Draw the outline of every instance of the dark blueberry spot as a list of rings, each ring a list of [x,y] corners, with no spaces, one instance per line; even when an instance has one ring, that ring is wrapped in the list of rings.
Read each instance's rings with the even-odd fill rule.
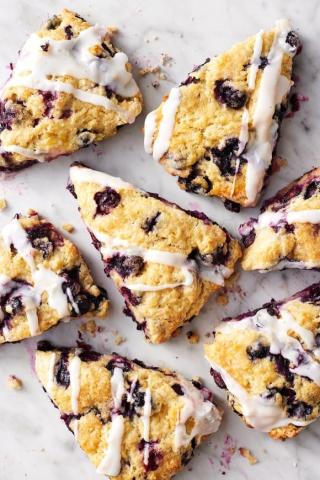
[[[319,305],[320,303],[320,283],[316,283],[308,287],[300,292],[299,292],[291,297],[292,299],[299,298],[302,302],[306,302],[313,303]]]
[[[161,214],[161,212],[157,212],[157,213],[150,217],[148,217],[142,225],[141,228],[147,233],[151,232],[154,228],[157,223],[159,218]]]
[[[254,242],[256,235],[255,229],[254,226],[256,224],[256,220],[252,218],[246,223],[239,226],[239,234],[241,235],[241,239],[245,247],[247,248]]]
[[[2,101],[0,101],[0,132],[6,129],[11,131],[12,125],[12,124],[16,116],[16,112],[13,107],[13,106],[8,103],[9,102],[6,103]]]
[[[3,152],[0,154],[6,162],[11,163],[13,159],[13,154],[10,152]],[[1,131],[1,126],[0,129]]]
[[[261,359],[266,358],[269,354],[270,350],[269,346],[264,345],[259,342],[253,344],[248,346],[246,350],[247,354],[252,361],[257,359]]]
[[[269,315],[274,316],[278,318],[280,318],[280,310],[279,308],[280,304],[273,299],[271,299],[271,301],[267,304],[264,305],[264,306],[269,314]]]
[[[34,119],[32,124],[33,128],[37,127],[40,122],[40,118],[35,118],[37,119]]]
[[[227,388],[225,383],[220,373],[215,370],[216,369],[211,368],[210,371],[210,373],[214,380],[217,386],[222,389],[226,389]]]
[[[221,265],[226,263],[229,257],[230,252],[229,251],[229,237],[227,240],[222,246],[217,247],[215,251],[205,254],[201,254],[196,248],[189,254],[188,258],[195,260],[197,264],[203,265],[207,267],[214,265]]]
[[[128,257],[128,256],[117,254],[112,257],[106,260],[105,265],[105,271],[108,276],[113,269],[123,278],[125,278],[130,275],[138,275],[142,269],[144,265],[144,261],[142,257],[134,255]]]
[[[185,81],[181,82],[180,86],[187,86],[191,84],[195,84],[200,82],[201,81],[200,79],[195,77],[191,75],[189,75]]]
[[[46,340],[42,340],[37,343],[37,350],[45,352],[51,351],[55,348],[54,347],[51,342],[50,342]]]
[[[237,152],[239,147],[239,139],[235,137],[231,137],[226,140],[224,146],[219,148],[215,147],[207,151],[204,157],[206,161],[211,161],[219,168],[221,175],[226,176],[235,176],[240,167],[238,163],[239,159],[237,156]],[[244,160],[240,159],[240,165],[242,164]]]
[[[37,249],[42,252],[44,258],[48,258],[54,250],[56,248],[64,245],[64,240],[61,234],[56,230],[52,224],[48,223],[40,223],[40,224],[30,228],[26,228],[27,235],[33,247]]]
[[[304,185],[298,183],[294,183],[281,190],[273,197],[269,199],[264,202],[261,209],[261,214],[270,206],[273,211],[277,211],[282,208],[287,206],[291,200],[301,194],[303,189]]]
[[[152,471],[154,471],[158,469],[163,459],[163,455],[159,448],[158,443],[159,442],[147,442],[143,439],[139,442],[138,447],[139,451],[142,452],[144,451],[146,445],[148,445],[148,453],[149,451],[148,460],[148,464],[144,466],[147,472]]]
[[[128,394],[123,399],[121,405],[121,413],[125,416],[131,418],[135,415],[140,414],[139,410],[144,406],[145,402],[145,392],[140,390],[140,385],[139,381],[136,381],[132,389],[132,384],[130,384],[131,401],[128,401]]]
[[[64,29],[66,36],[66,37],[69,41],[73,36],[73,32],[72,27],[71,25],[67,25]]]
[[[106,366],[107,370],[113,372],[114,368],[119,368],[123,370],[123,372],[127,372],[133,369],[130,361],[127,359],[116,354],[114,354],[113,358],[110,360]]]
[[[201,64],[194,67],[192,71],[193,72],[199,71],[201,68],[202,67],[208,63],[210,62],[210,58],[206,58],[206,60]]]
[[[207,225],[215,225],[215,222],[214,222],[202,212],[196,211],[187,210],[186,213],[187,213],[191,216],[196,218],[202,221]]]
[[[292,383],[294,379],[294,374],[289,370],[289,366],[290,364],[289,360],[285,358],[280,355],[270,355],[272,359],[276,360],[275,361],[276,369],[278,373],[284,376],[286,380],[290,383]]]
[[[101,45],[104,50],[105,54],[104,56],[109,56],[113,57],[115,55],[116,51],[111,45],[109,46],[104,42],[103,41]]]
[[[80,147],[82,148],[87,147],[92,144],[95,138],[95,134],[94,133],[87,130],[81,130],[81,131],[77,133],[77,140],[79,147]]]
[[[311,197],[317,192],[319,192],[320,188],[320,181],[318,180],[312,180],[307,186],[304,193],[304,198],[305,200],[310,198]]]
[[[80,419],[82,415],[78,414],[80,415],[70,414],[64,414],[66,413],[62,414],[60,418],[63,420],[66,426],[71,433],[74,434],[74,433],[71,429],[70,425],[73,420],[78,420]]]
[[[269,64],[268,59],[267,57],[263,56],[261,56],[260,59],[260,63],[258,68],[262,70]]]
[[[74,302],[75,302],[78,308],[80,314],[82,315],[90,311],[92,308],[91,296],[85,292],[82,292],[82,293],[78,295],[74,298]]]
[[[87,22],[86,21],[83,17],[78,14],[75,14],[75,17],[79,19],[83,22]]]
[[[49,43],[47,42],[41,45],[40,46],[43,51],[48,52],[49,47]]]
[[[120,292],[121,294],[124,298],[126,302],[133,306],[136,306],[140,304],[141,302],[141,298],[133,293],[129,288],[123,286],[123,287],[120,288]]]
[[[171,387],[175,392],[177,395],[182,396],[184,395],[183,387],[179,384],[175,383],[176,384],[171,385]]]
[[[49,19],[47,23],[46,28],[49,30],[53,30],[57,28],[61,23],[63,21],[57,16],[55,15]]]
[[[228,210],[235,213],[239,213],[241,208],[240,204],[230,200],[226,199],[225,201],[224,199],[224,207]]]
[[[54,107],[54,103],[57,98],[57,94],[50,91],[39,91],[43,99],[44,106],[44,110],[43,115],[49,117],[52,109]]]
[[[314,408],[310,405],[302,401],[296,401],[289,405],[287,411],[289,417],[301,418],[305,418],[312,413],[313,409]]]
[[[287,43],[297,51],[301,48],[301,45],[300,40],[298,34],[294,31],[290,31],[287,35],[286,39],[286,43]]]
[[[238,109],[242,108],[245,104],[247,99],[246,93],[234,88],[228,80],[217,80],[215,83],[214,93],[216,100],[220,103],[225,104],[229,107],[234,109]]]
[[[82,350],[80,354],[78,355],[81,360],[81,361],[85,362],[98,361],[101,357],[102,355],[99,353],[95,351],[88,349],[84,349],[86,350]]]
[[[74,198],[77,198],[77,196],[75,192],[74,186],[71,182],[69,178],[68,183],[66,189],[72,194]]]
[[[22,301],[20,296],[14,296],[10,298],[9,297],[5,305],[5,310],[13,316],[14,315],[16,315],[23,310],[23,306]]]
[[[105,88],[105,92],[107,97],[108,98],[110,99],[114,94],[114,92],[110,87],[106,86],[103,88]]]
[[[317,333],[315,337],[316,346],[319,347],[320,347],[320,333]]]
[[[121,200],[121,197],[118,192],[113,189],[107,186],[102,192],[98,192],[94,195],[94,199],[97,205],[96,214],[102,214],[100,215],[110,214],[111,210],[117,207]]]
[[[67,109],[63,110],[60,116],[60,119],[65,119],[69,118],[72,114],[72,109]]]
[[[212,183],[208,176],[201,174],[196,166],[194,166],[189,174],[186,178],[179,177],[178,180],[179,184],[184,186],[187,191],[197,194],[205,195],[209,193],[212,189]]]
[[[64,353],[60,354],[60,358],[55,367],[55,377],[58,384],[63,386],[66,388],[68,388],[70,384],[70,374],[68,368],[69,363],[68,359],[68,355]]]

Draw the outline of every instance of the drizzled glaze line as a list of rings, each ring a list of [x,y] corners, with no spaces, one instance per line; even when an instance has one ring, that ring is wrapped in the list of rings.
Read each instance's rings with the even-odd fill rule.
[[[107,448],[105,454],[98,467],[96,472],[106,475],[115,476],[119,475],[121,468],[121,448],[124,429],[124,417],[117,412],[121,405],[122,398],[125,392],[123,373],[122,369],[115,367],[111,379],[111,387],[114,406],[115,410],[111,418],[111,424],[109,432],[107,436]]]
[[[105,173],[93,170],[89,168],[82,166],[75,165],[70,167],[70,179],[73,184],[78,183],[92,183],[97,184],[103,187],[110,187],[118,190],[125,189],[131,189],[134,187],[130,184],[117,177],[114,177]]]
[[[247,81],[249,90],[254,90],[256,81],[256,77],[261,60],[261,58],[260,60],[263,43],[263,36],[264,32],[262,29],[255,37],[255,41],[254,45],[253,52],[250,62]]]
[[[150,421],[152,410],[152,400],[151,391],[149,387],[145,390],[144,400],[144,404],[143,415],[141,419],[143,427],[143,440],[145,441],[144,452],[144,465],[148,467],[149,461],[149,457],[150,425]]]
[[[71,392],[71,407],[74,414],[77,415],[79,414],[78,400],[80,392],[80,386],[81,360],[76,354],[69,363],[70,384]]]
[[[259,216],[258,221],[255,228],[264,228],[270,226],[276,226],[282,222],[285,222],[289,224],[300,223],[309,223],[316,224],[320,223],[320,209],[309,209],[311,210],[285,211],[281,211],[277,212],[267,211],[263,213]]]

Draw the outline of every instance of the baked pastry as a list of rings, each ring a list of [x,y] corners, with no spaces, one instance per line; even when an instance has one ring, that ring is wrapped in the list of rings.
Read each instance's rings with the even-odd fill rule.
[[[126,302],[126,311],[137,323],[139,329],[143,330],[147,339],[153,343],[160,343],[169,339],[177,329],[199,312],[210,295],[224,284],[225,279],[231,276],[234,271],[235,264],[241,255],[240,244],[225,231],[202,213],[186,211],[154,194],[147,193],[118,178],[92,170],[78,164],[71,167],[69,189],[78,200],[80,211],[92,237],[94,246],[100,251],[105,265],[105,272],[112,278]]]
[[[320,239],[318,234],[320,223],[320,168],[315,168],[279,191],[275,196],[263,203],[259,217],[250,219],[239,228],[245,248],[242,266],[244,270],[258,270],[265,271],[289,268],[311,269],[320,267]]]
[[[309,424],[319,417],[320,393],[320,283],[316,283],[288,298],[278,301],[273,300],[259,309],[241,315],[232,319],[226,319],[217,327],[213,344],[205,346],[205,352],[212,368],[211,372],[216,383],[221,388],[226,388],[228,392],[228,402],[235,412],[240,415],[248,426],[268,433],[272,438],[284,440],[295,436]]]
[[[60,155],[66,155],[115,134],[120,126],[133,122],[142,109],[142,97],[131,73],[131,68],[127,56],[112,45],[110,33],[97,25],[93,26],[78,15],[65,9],[60,14],[49,19],[39,32],[32,34],[23,47],[9,79],[2,91],[0,99],[0,171],[11,171],[23,168],[37,162],[52,160]]]
[[[51,223],[34,213],[29,216],[22,216],[18,215],[2,229],[0,237],[0,343],[19,341],[26,338],[36,336],[52,327],[62,320],[66,321],[70,317],[89,316],[104,317],[108,309],[107,295],[104,289],[95,285],[88,268],[75,245],[61,235]]]
[[[61,417],[81,447],[100,473],[119,480],[169,480],[191,460],[195,448],[211,434],[218,430],[221,420],[221,412],[213,402],[212,393],[198,381],[188,381],[174,372],[146,366],[138,360],[131,361],[116,354],[105,355],[89,350],[62,348],[55,348],[47,342],[39,342],[36,357],[36,371],[41,383],[55,406],[60,410]]]
[[[290,27],[287,21],[281,19],[270,32],[261,31],[256,35],[241,43],[235,45],[228,51],[212,59],[208,59],[190,73],[187,79],[171,91],[158,108],[147,116],[145,123],[145,150],[153,155],[154,159],[160,162],[169,173],[178,177],[178,183],[181,188],[194,193],[225,198],[227,208],[239,211],[239,204],[246,207],[255,205],[267,175],[271,173],[272,156],[275,148],[291,85],[292,61],[293,57],[299,49],[299,40],[297,35]]]

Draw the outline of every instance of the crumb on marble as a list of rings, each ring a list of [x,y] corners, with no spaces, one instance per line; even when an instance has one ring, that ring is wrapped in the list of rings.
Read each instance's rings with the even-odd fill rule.
[[[190,344],[197,344],[199,341],[200,337],[197,333],[192,331],[188,331],[186,335],[187,335],[187,338]]]
[[[247,459],[250,465],[254,465],[258,463],[258,460],[252,453],[248,448],[240,447],[239,450],[241,456]]]
[[[75,229],[75,227],[71,224],[67,223],[62,225],[63,230],[64,230],[69,233],[73,233]]]
[[[228,304],[229,303],[229,299],[226,291],[222,290],[221,292],[217,294],[216,301],[219,305],[224,306]]]
[[[97,325],[95,320],[91,319],[93,320],[88,320],[88,321],[81,324],[80,329],[81,332],[86,333],[95,337],[99,329],[98,325]]]
[[[272,162],[272,173],[275,173],[281,170],[281,168],[285,167],[288,163],[287,159],[284,158],[277,154]]]
[[[31,208],[30,207],[27,211],[27,215],[29,216],[33,216],[38,215],[38,212],[35,210]]]
[[[13,390],[21,390],[23,386],[23,382],[17,377],[14,375],[9,375],[9,377],[7,379],[7,383],[9,387]]]
[[[163,66],[172,66],[174,59],[169,55],[165,53],[162,53],[160,57],[160,64]]]
[[[155,41],[159,40],[159,37],[156,35],[153,36],[149,38],[145,38],[145,43],[150,43],[151,41]]]
[[[156,74],[160,72],[160,67],[159,65],[157,66],[148,66],[141,68],[140,68],[138,72],[141,77],[143,77],[149,74]]]
[[[158,80],[156,80],[152,82],[152,84],[153,88],[157,89],[158,87],[159,89],[160,83]]]
[[[0,198],[0,211],[1,211],[5,210],[7,206],[7,202],[5,198]]]
[[[113,25],[109,25],[107,28],[107,33],[112,36],[118,33],[119,33],[119,28],[117,26]]]
[[[123,336],[119,335],[117,335],[114,340],[115,345],[119,346],[119,345],[123,344],[126,340]]]

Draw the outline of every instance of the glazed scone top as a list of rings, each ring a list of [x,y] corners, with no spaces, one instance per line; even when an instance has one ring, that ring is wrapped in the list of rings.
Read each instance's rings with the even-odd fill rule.
[[[197,67],[179,87],[173,89],[158,109],[148,115],[145,125],[145,149],[164,165],[171,174],[179,176],[180,186],[195,193],[220,196],[245,206],[251,206],[256,203],[266,173],[270,166],[278,132],[279,124],[291,85],[292,57],[298,49],[298,37],[291,30],[287,21],[283,20],[277,23],[275,28],[269,32],[260,32],[255,36]]]
[[[213,344],[205,346],[206,355],[212,367],[212,373],[217,385],[228,390],[230,403],[236,412],[240,414],[248,425],[262,431],[268,432],[273,438],[285,439],[297,435],[300,430],[319,417],[320,385],[320,352],[319,348],[320,316],[319,300],[320,296],[320,284],[318,283],[280,302],[273,301],[259,309],[222,322],[217,329]]]
[[[77,248],[57,231],[51,223],[35,214],[28,217],[16,217],[1,230],[0,241],[0,343],[16,341],[39,334],[56,324],[63,318],[84,315],[105,317],[108,309],[108,303],[106,292],[95,285],[88,269]]]
[[[218,429],[221,421],[221,414],[212,401],[212,394],[198,382],[190,382],[172,371],[155,368],[148,368],[139,360],[132,361],[117,355],[102,355],[96,352],[77,349],[55,349],[42,341],[36,354],[36,372],[47,393],[59,409],[66,424],[73,433],[82,448],[96,467],[97,472],[119,480],[168,480],[184,467],[191,458],[195,447],[204,439]]]
[[[0,135],[3,163],[2,168],[22,167],[27,158],[39,161],[49,160],[61,154],[68,154],[95,141],[105,138],[115,133],[117,127],[126,123],[132,123],[141,110],[141,94],[131,74],[127,56],[112,45],[110,36],[106,30],[97,25],[92,26],[79,16],[67,10],[63,10],[60,14],[50,19],[40,31],[31,35],[23,47],[10,77],[1,94],[2,108],[2,131]]]
[[[286,268],[303,268],[308,269],[320,267],[320,239],[318,234],[320,219],[320,168],[315,168],[279,191],[275,196],[265,201],[262,206],[260,215],[257,219],[253,218],[240,226],[239,231],[246,248],[241,266],[246,270],[280,270]]]
[[[71,189],[77,198],[82,216],[92,236],[94,245],[100,250],[106,266],[105,271],[110,274],[124,297],[131,312],[149,340],[156,343],[167,340],[185,321],[197,314],[212,292],[223,285],[226,278],[230,277],[234,271],[235,264],[241,255],[241,249],[237,241],[231,238],[228,233],[200,212],[188,212],[154,194],[146,193],[119,179],[100,172],[93,171],[80,165],[74,165],[70,171]]]

